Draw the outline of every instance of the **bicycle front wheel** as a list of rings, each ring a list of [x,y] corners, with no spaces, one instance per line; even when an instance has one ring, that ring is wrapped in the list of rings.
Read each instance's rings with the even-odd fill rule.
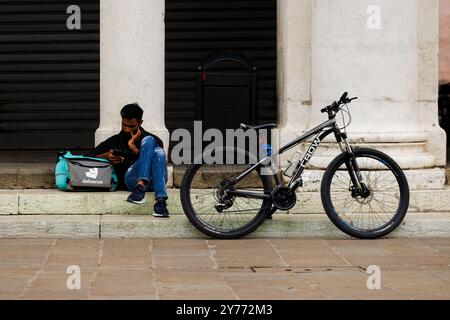
[[[373,239],[385,236],[394,230],[403,220],[409,205],[409,187],[404,173],[395,161],[385,154],[377,150],[366,148],[354,148],[354,157],[360,172],[360,180],[366,186],[368,191],[363,194],[357,192],[349,173],[347,165],[350,156],[344,153],[335,158],[330,164],[324,174],[321,187],[321,197],[324,208],[331,221],[342,231],[354,237],[365,239]]]

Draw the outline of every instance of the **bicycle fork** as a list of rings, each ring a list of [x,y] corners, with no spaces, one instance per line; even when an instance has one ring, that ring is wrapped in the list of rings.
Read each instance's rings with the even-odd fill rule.
[[[363,197],[367,197],[370,193],[370,191],[367,187],[365,183],[354,155],[353,149],[345,137],[339,144],[340,148],[343,153],[345,152],[348,156],[345,160],[346,167],[353,185],[356,190],[356,195],[353,194],[353,190],[348,190],[352,192],[352,196],[359,195]]]

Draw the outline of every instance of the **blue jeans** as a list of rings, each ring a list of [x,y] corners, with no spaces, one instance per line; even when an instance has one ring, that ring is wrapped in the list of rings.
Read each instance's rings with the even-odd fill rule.
[[[155,140],[151,135],[143,138],[138,160],[132,164],[125,174],[125,185],[130,191],[134,190],[139,180],[143,180],[146,182],[145,191],[155,191],[155,198],[167,198],[166,185],[168,178],[166,156],[164,150],[158,146]]]

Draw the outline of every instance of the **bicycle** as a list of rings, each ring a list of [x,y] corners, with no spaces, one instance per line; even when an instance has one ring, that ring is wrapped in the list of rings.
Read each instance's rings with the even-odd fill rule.
[[[328,120],[283,146],[277,151],[271,153],[256,163],[243,166],[234,163],[221,166],[198,163],[191,164],[186,171],[182,181],[180,194],[182,206],[189,221],[201,232],[211,237],[221,239],[234,239],[243,237],[254,231],[268,218],[278,210],[290,210],[295,206],[297,199],[296,190],[303,185],[302,173],[324,138],[333,132],[341,152],[327,167],[323,176],[320,190],[322,204],[327,215],[335,226],[350,236],[362,239],[373,239],[382,237],[393,231],[403,221],[409,205],[409,188],[407,180],[401,168],[391,157],[375,149],[352,147],[347,138],[346,127],[352,122],[348,104],[357,98],[349,98],[346,91],[339,99],[320,111],[328,114]],[[279,174],[269,163],[272,158],[294,147],[314,135],[313,141],[301,160],[296,164],[294,172],[287,184],[282,183]],[[337,123],[336,117],[339,112],[346,112],[349,116],[349,122],[340,127]],[[241,124],[241,128],[258,130],[275,128],[274,124],[251,126]],[[225,147],[220,151],[227,153],[244,152],[235,148]],[[263,174],[262,168],[272,168],[271,174]],[[204,182],[202,189],[197,188],[199,180]],[[210,174],[211,170],[217,174]]]

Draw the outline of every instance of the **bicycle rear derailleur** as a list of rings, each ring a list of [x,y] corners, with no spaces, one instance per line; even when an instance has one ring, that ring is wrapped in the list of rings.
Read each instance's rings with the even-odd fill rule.
[[[216,201],[220,203],[214,206],[214,207],[219,213],[223,211],[224,210],[229,209],[233,204],[234,197],[230,197],[228,193],[230,190],[234,190],[234,188],[229,184],[231,183],[227,180],[223,180],[215,191],[214,196],[216,200]]]

